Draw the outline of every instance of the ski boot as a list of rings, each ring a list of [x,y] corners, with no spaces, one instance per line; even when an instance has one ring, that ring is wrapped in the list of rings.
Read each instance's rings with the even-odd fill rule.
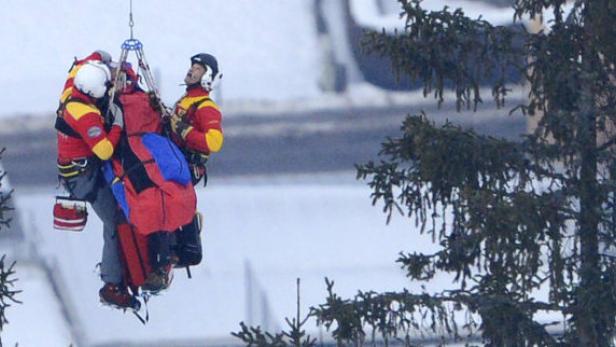
[[[120,284],[106,283],[99,291],[99,296],[101,303],[119,309],[131,309],[135,311],[139,310],[142,304],[134,297],[130,294],[126,286]]]
[[[173,234],[175,234],[176,241],[173,249],[176,260],[173,265],[177,268],[197,265],[201,263],[203,256],[203,251],[201,237],[203,216],[198,211],[191,222],[183,226]]]
[[[145,280],[145,282],[141,285],[141,289],[144,291],[154,295],[158,294],[169,287],[173,279],[173,276],[170,265],[168,267],[156,269],[149,274]]]

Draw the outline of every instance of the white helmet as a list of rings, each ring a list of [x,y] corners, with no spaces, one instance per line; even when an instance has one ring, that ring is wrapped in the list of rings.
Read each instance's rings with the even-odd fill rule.
[[[97,61],[89,61],[80,67],[74,79],[74,86],[82,92],[94,98],[102,98],[106,93],[110,85],[111,77],[110,69],[104,63]]]
[[[204,89],[208,91],[212,91],[213,89],[217,88],[220,83],[223,74],[219,73],[213,74],[213,71],[209,68],[204,74],[201,79],[201,85]]]

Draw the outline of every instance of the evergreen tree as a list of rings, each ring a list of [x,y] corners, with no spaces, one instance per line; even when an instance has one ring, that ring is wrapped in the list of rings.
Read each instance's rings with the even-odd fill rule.
[[[248,327],[244,322],[240,322],[241,331],[237,332],[232,332],[231,335],[241,340],[246,346],[251,347],[316,347],[316,339],[307,334],[304,326],[311,316],[310,313],[303,318],[300,312],[300,280],[298,277],[297,282],[297,306],[296,317],[291,319],[285,318],[287,325],[287,329],[280,332],[273,333],[262,330],[260,326],[254,327]]]
[[[12,193],[12,191],[6,192],[2,191],[2,184],[6,175],[6,173],[0,170],[0,231],[3,227],[7,228],[9,227],[10,219],[8,213],[12,210],[8,203]],[[0,160],[2,157],[2,155],[6,149],[2,148],[0,150]]]
[[[616,125],[616,0],[574,0],[572,12],[564,13],[565,0],[514,0],[515,20],[540,19],[548,10],[554,14],[554,21],[545,24],[546,30],[534,34],[520,26],[510,27],[495,26],[480,18],[468,18],[461,9],[430,12],[423,9],[420,0],[400,0],[405,29],[392,35],[381,32],[366,33],[364,45],[370,51],[390,58],[395,73],[423,82],[425,96],[434,95],[439,104],[445,100],[445,91],[451,87],[458,108],[475,108],[482,102],[481,86],[489,84],[497,107],[504,107],[507,96],[506,76],[513,70],[524,75],[528,84],[530,101],[511,109],[538,118],[537,130],[515,142],[483,135],[449,124],[437,126],[421,114],[405,118],[400,137],[386,140],[380,153],[380,161],[358,166],[358,177],[366,180],[373,191],[373,203],[382,203],[388,216],[399,210],[421,226],[421,232],[434,239],[442,248],[433,254],[401,253],[398,260],[411,281],[430,281],[439,273],[449,273],[455,280],[450,289],[437,293],[412,293],[408,291],[385,293],[358,293],[353,299],[342,299],[333,292],[333,283],[328,282],[328,301],[313,311],[319,322],[334,329],[332,333],[339,342],[362,343],[368,332],[382,335],[386,342],[396,338],[410,346],[414,333],[428,333],[453,337],[469,331],[479,331],[483,342],[491,346],[614,346],[616,306]],[[542,312],[561,318],[552,323],[537,318]]]
[[[14,266],[15,266],[15,262],[8,264],[5,261],[5,255],[0,256],[0,332],[8,322],[5,312],[5,309],[11,306],[11,303],[21,303],[15,296],[22,291],[13,289],[16,280]],[[4,228],[10,227],[11,218],[8,214],[12,209],[8,204],[12,194],[12,190],[7,192],[2,189],[2,185],[6,173],[0,170],[0,232]],[[0,159],[1,159],[4,149],[0,149]],[[0,346],[2,346],[1,339],[0,341]]]

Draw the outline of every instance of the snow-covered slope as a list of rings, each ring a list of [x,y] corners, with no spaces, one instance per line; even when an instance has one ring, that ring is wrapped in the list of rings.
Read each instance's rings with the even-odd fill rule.
[[[96,294],[100,285],[94,266],[99,260],[102,239],[100,222],[92,214],[87,228],[81,233],[58,232],[52,229],[51,208],[53,201],[52,191],[20,196],[17,202],[22,214],[32,216],[32,227],[37,229],[39,238],[36,242],[45,258],[58,264],[60,271],[54,275],[65,284],[67,295],[80,340],[88,345],[127,342],[153,343],[157,341],[209,341],[229,338],[229,332],[239,330],[239,321],[245,321],[271,327],[284,326],[283,318],[295,314],[295,279],[301,277],[302,310],[324,302],[326,292],[324,280],[325,275],[336,281],[336,290],[347,297],[359,290],[395,290],[409,285],[395,261],[400,250],[430,248],[432,244],[425,238],[420,241],[411,231],[411,222],[396,217],[390,226],[385,226],[385,218],[377,207],[371,207],[368,188],[358,183],[330,183],[320,184],[298,183],[262,184],[251,182],[227,184],[214,182],[207,189],[198,191],[199,208],[205,215],[205,263],[192,269],[193,279],[187,279],[183,271],[176,270],[174,283],[169,291],[150,301],[150,323],[144,327],[131,315],[101,307]],[[30,302],[23,305],[44,305],[44,302]]]
[[[202,51],[213,53],[218,58],[224,75],[219,99],[257,99],[272,100],[306,98],[317,94],[318,53],[311,2],[302,0],[171,1],[157,0],[133,0],[135,38],[142,40],[149,63],[160,75],[163,98],[170,102],[176,100],[184,90],[180,86],[189,64],[188,57]],[[129,2],[125,0],[93,1],[32,1],[4,0],[0,13],[0,44],[3,48],[0,58],[0,117],[21,113],[49,113],[54,110],[69,67],[74,56],[82,57],[99,48],[111,52],[115,57],[119,56],[121,43],[129,36],[128,18]]]
[[[264,108],[282,101],[293,109],[303,107],[305,101],[323,103],[318,80],[323,73],[323,45],[319,43],[313,2],[301,0],[248,0],[222,1],[188,0],[177,2],[158,0],[133,0],[135,37],[144,43],[145,52],[159,82],[164,100],[171,105],[183,92],[182,81],[188,66],[188,58],[198,52],[210,52],[218,57],[224,77],[219,91],[215,97],[220,102],[230,101],[244,111]],[[12,118],[20,114],[49,117],[57,106],[57,99],[73,57],[82,57],[97,49],[105,49],[118,58],[121,43],[129,37],[128,17],[129,2],[125,0],[112,0],[101,2],[60,0],[51,2],[40,0],[27,1],[5,0],[0,15],[0,45],[4,48],[0,60],[0,118]],[[403,21],[398,17],[399,5],[396,0],[350,0],[351,12],[355,21],[366,27],[394,29],[403,27]],[[345,22],[341,9],[327,1],[325,7],[338,61],[347,65],[350,86],[347,93],[356,95],[357,83],[362,81],[343,42]],[[471,18],[481,16],[497,24],[510,23],[513,12],[470,0],[430,0],[423,3],[428,10],[441,10],[443,6],[462,7]],[[361,82],[359,88],[366,89]]]
[[[59,302],[45,273],[41,267],[34,263],[18,261],[15,268],[17,280],[14,289],[23,291],[15,296],[23,304],[12,304],[5,312],[9,322],[2,331],[2,343],[6,346],[22,346],[27,347],[32,346],[65,347],[75,342],[63,313],[63,309]]]

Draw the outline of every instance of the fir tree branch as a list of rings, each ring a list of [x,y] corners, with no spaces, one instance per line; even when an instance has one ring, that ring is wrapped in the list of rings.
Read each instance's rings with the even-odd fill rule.
[[[2,183],[6,175],[6,172],[0,171],[0,231],[4,225],[4,227],[9,227],[12,218],[6,217],[7,212],[14,210],[8,204],[8,202],[11,197],[13,193],[13,189],[5,193],[2,189]],[[5,148],[0,148],[0,159],[2,158],[2,154],[5,152]]]
[[[15,276],[15,272],[14,267],[16,263],[12,262],[7,269],[5,261],[6,256],[4,254],[0,259],[0,332],[9,322],[6,315],[6,310],[13,303],[21,304],[22,302],[16,298],[17,294],[21,293],[21,290],[16,290],[12,289],[17,279]]]
[[[273,333],[262,331],[261,327],[247,327],[244,322],[240,323],[241,330],[238,332],[232,332],[231,335],[240,339],[246,346],[265,347],[314,347],[316,344],[316,339],[306,334],[304,327],[311,317],[311,313],[302,318],[300,314],[300,280],[298,277],[297,282],[297,316],[292,319],[284,318],[288,326],[288,330],[277,333]]]
[[[512,42],[521,40],[525,33],[520,27],[511,28],[499,26],[493,26],[485,20],[468,18],[461,9],[452,10],[446,7],[441,11],[430,12],[423,9],[419,0],[401,0],[406,22],[405,31],[394,35],[384,32],[368,32],[362,42],[367,53],[375,52],[391,59],[393,71],[399,76],[406,76],[422,82],[424,87],[424,95],[434,94],[440,105],[444,100],[444,89],[451,85],[451,89],[455,91],[457,109],[475,107],[482,101],[479,86],[488,82],[492,87],[492,95],[498,106],[503,106],[508,90],[505,86],[506,77],[512,73],[522,73],[524,64],[520,54],[521,47],[516,47]]]

